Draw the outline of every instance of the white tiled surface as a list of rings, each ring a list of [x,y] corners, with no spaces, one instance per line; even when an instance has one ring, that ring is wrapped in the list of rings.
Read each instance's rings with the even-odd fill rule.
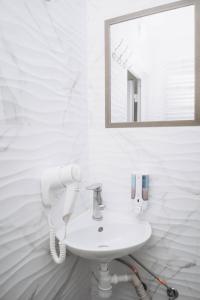
[[[167,2],[158,0],[143,0],[139,1],[125,0],[87,0],[87,22],[88,36],[86,41],[84,0],[21,1],[3,0],[0,3],[0,120],[1,124],[0,139],[0,268],[0,300],[25,300],[30,299],[47,300],[89,300],[90,276],[88,262],[70,256],[62,266],[56,266],[49,255],[47,222],[42,210],[40,190],[40,178],[42,170],[52,165],[74,162],[80,163],[83,171],[84,183],[99,181],[103,182],[104,200],[108,209],[113,207],[125,211],[131,208],[130,191],[130,174],[138,172],[149,173],[151,178],[150,205],[145,217],[153,224],[153,238],[138,254],[139,258],[156,272],[169,279],[169,283],[180,291],[180,300],[200,300],[200,241],[199,237],[200,217],[200,128],[168,128],[104,129],[104,19]],[[112,300],[133,299],[134,289],[127,284],[115,287]],[[166,294],[150,280],[146,279],[154,300],[167,300]],[[90,146],[88,151],[88,118],[86,92],[86,43],[87,41],[88,70],[89,130]],[[87,198],[86,193],[82,191],[81,200],[76,207],[77,211],[84,209]],[[90,157],[90,181],[88,175],[88,152]],[[125,271],[117,266],[119,272]]]
[[[90,149],[90,162],[91,178],[95,181],[103,181],[104,198],[107,208],[114,208],[125,211],[131,208],[130,191],[130,177],[131,173],[141,172],[150,174],[150,197],[149,208],[144,216],[152,223],[153,231],[153,237],[149,242],[137,255],[147,266],[167,280],[171,285],[179,290],[181,300],[195,300],[200,299],[200,170],[200,129],[193,127],[167,128],[105,129],[104,121],[104,20],[110,18],[146,8],[155,5],[163,4],[170,1],[150,0],[133,1],[129,0],[121,0],[117,1],[111,0],[88,0],[88,74],[89,125]],[[120,284],[114,291],[112,299],[133,299],[133,288],[128,285],[124,287]],[[167,300],[165,290],[158,288],[157,284],[148,279],[147,282],[154,300]]]
[[[88,153],[87,130],[87,104],[85,88],[86,60],[86,41],[85,0],[65,0],[53,1],[36,0],[32,1],[26,0],[2,0],[0,4],[0,300],[25,300],[32,299],[39,300],[88,299],[89,288],[88,284],[89,272],[88,263],[74,257],[69,257],[64,265],[58,266],[52,261],[49,252],[49,239],[47,221],[42,208],[40,190],[40,179],[42,171],[48,167],[73,162],[81,164],[83,173],[87,178]],[[81,203],[76,207],[80,209]]]

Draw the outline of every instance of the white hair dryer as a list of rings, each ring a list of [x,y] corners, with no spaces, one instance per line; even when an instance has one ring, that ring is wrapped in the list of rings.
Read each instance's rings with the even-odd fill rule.
[[[66,190],[64,205],[63,209],[62,218],[66,225],[67,225],[70,217],[73,212],[74,207],[79,191],[79,183],[81,179],[80,166],[73,164],[71,165],[58,167],[47,169],[44,173],[42,177],[41,185],[42,193],[42,200],[45,207],[51,208],[52,204],[52,190],[61,188],[65,188]],[[66,254],[66,246],[60,240],[59,245],[59,253],[60,251],[59,257],[56,251],[56,243],[55,228],[51,220],[51,216],[49,212],[48,222],[49,220],[50,234],[50,248],[52,256],[55,262],[60,264],[65,260]]]

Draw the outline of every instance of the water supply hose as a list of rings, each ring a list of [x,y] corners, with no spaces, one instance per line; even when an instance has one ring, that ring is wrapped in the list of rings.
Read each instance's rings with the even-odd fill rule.
[[[132,283],[135,289],[136,293],[139,298],[139,300],[151,300],[151,298],[148,294],[146,290],[146,288],[144,284],[141,280],[139,276],[139,273],[136,271],[135,270],[133,266],[125,261],[126,260],[120,259],[115,259],[118,261],[122,263],[131,269],[133,273],[132,274]]]
[[[134,272],[142,283],[144,287],[145,290],[147,290],[147,286],[146,283],[143,282],[140,276],[138,271],[135,266],[129,263],[125,260],[123,259],[117,258],[116,261],[118,261],[125,265],[133,272]]]
[[[139,279],[137,275],[134,273],[133,272],[132,283],[135,289],[136,293],[140,300],[151,300],[151,298],[147,293],[147,292],[144,287],[142,283]]]
[[[57,254],[56,247],[56,239],[55,228],[51,221],[50,214],[48,218],[48,219],[50,234],[50,252],[52,257],[55,262],[55,263],[60,264],[64,262],[66,257],[66,248],[65,244],[63,244],[60,240],[59,243],[59,255]]]

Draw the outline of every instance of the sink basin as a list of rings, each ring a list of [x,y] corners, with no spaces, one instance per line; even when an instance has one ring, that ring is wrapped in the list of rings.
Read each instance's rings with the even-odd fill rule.
[[[92,211],[88,211],[71,220],[67,226],[67,232],[64,241],[69,251],[81,257],[102,262],[108,262],[116,258],[130,254],[137,250],[147,242],[152,233],[150,224],[148,222],[140,220],[132,214],[123,214],[105,211],[103,213],[103,220],[97,221],[92,219]],[[65,232],[64,226],[57,231],[57,238],[62,240]]]

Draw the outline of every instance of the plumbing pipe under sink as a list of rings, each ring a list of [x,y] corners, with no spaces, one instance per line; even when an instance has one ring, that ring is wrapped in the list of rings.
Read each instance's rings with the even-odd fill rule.
[[[118,261],[128,267],[132,272],[133,273],[129,274],[117,275],[118,274],[111,275],[108,268],[108,263],[101,263],[100,265],[99,272],[98,289],[98,293],[101,298],[108,298],[111,296],[112,292],[112,285],[124,282],[128,282],[132,283],[134,287],[139,300],[150,300],[152,299],[150,295],[148,293],[146,284],[142,281],[140,276],[135,266],[123,259],[117,257],[116,261]],[[167,283],[162,280],[155,274],[147,268],[144,265],[131,255],[128,256],[133,259],[139,265],[156,279],[159,283],[167,288],[167,294],[169,298],[167,299],[172,300],[178,299],[179,295],[179,294],[177,290],[167,285]]]
[[[108,263],[100,263],[99,273],[98,290],[99,297],[100,297],[105,299],[110,297],[112,293],[112,285],[117,284],[121,282],[131,282],[133,285],[139,298],[137,299],[142,300],[151,300],[151,298],[146,291],[143,284],[137,275],[133,272],[131,274],[117,275],[118,274],[111,275],[109,270],[108,267]],[[123,259],[119,261],[123,263]],[[124,264],[126,264],[125,261]]]

